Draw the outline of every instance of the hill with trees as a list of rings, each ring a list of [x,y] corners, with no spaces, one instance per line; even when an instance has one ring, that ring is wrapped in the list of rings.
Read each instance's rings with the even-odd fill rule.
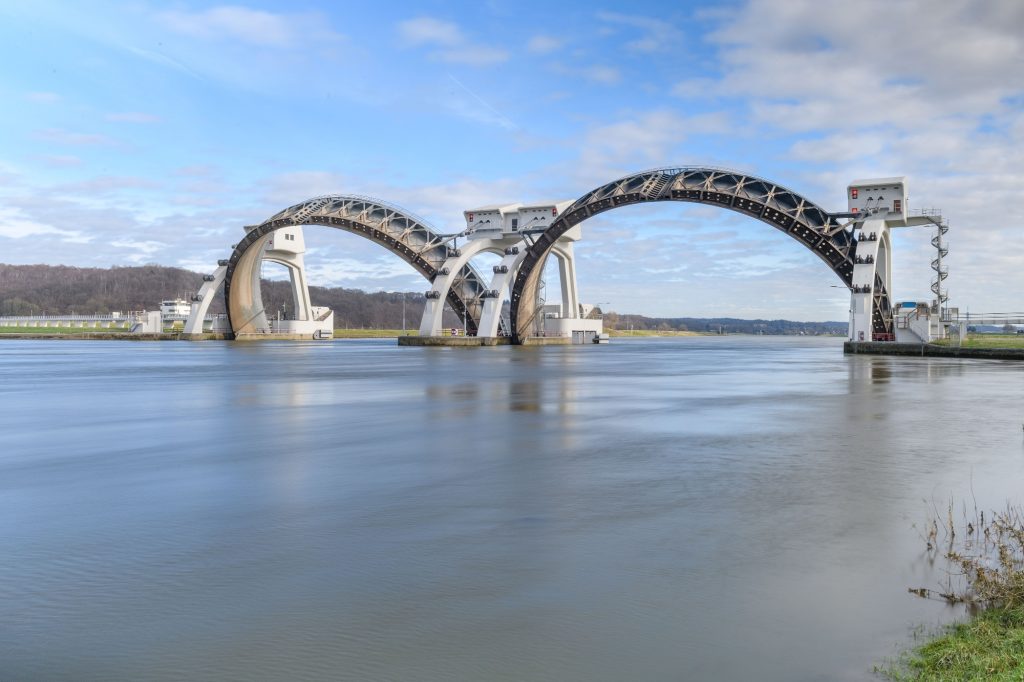
[[[102,268],[80,268],[68,266],[0,264],[0,316],[36,314],[105,313],[113,311],[156,310],[164,299],[187,298],[202,286],[202,274],[179,268],[154,265]],[[406,328],[417,329],[425,302],[423,292],[366,292],[355,289],[310,286],[310,294],[314,305],[329,306],[335,313],[335,326],[339,328],[369,328],[402,329],[404,300]],[[730,318],[657,318],[608,312],[604,315],[606,328],[645,330],[670,330],[726,333],[773,334],[846,334],[847,322],[796,322],[785,320],[745,320]],[[292,305],[290,282],[264,280],[262,286],[265,311],[273,318],[279,310],[285,318]],[[221,291],[211,304],[210,312],[216,313],[225,311]],[[460,326],[460,322],[449,311],[445,318],[444,326]]]

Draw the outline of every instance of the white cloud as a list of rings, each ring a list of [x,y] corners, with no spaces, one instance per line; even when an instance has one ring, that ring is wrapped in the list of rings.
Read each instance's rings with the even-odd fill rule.
[[[354,282],[366,288],[380,288],[379,282],[368,287],[366,283],[376,280],[388,280],[399,277],[417,276],[411,265],[388,253],[386,256],[369,259],[357,259],[333,256],[328,260],[311,260],[307,268],[310,282],[318,286],[353,286]]]
[[[81,232],[60,229],[51,225],[28,218],[23,212],[17,209],[7,209],[0,218],[0,237],[11,239],[23,239],[27,237],[52,236],[62,237],[64,241],[76,241],[81,242],[84,238]]]
[[[617,84],[621,81],[622,77],[621,71],[615,67],[601,65],[581,66],[570,66],[560,63],[555,63],[551,65],[551,70],[556,73],[574,78],[580,78],[588,82],[606,85],[613,85]]]
[[[1024,224],[1024,208],[1018,200],[1024,172],[1024,3],[964,0],[942,3],[914,0],[898,3],[870,0],[853,5],[836,1],[794,0],[784,3],[755,0],[716,15],[720,28],[709,37],[718,52],[719,78],[698,77],[677,83],[672,94],[704,103],[711,97],[733,110],[737,128],[783,143],[783,157],[803,164],[803,179],[789,183],[832,210],[844,204],[842,190],[852,178],[908,175],[911,208],[940,207],[952,222],[949,286],[959,307],[1017,310],[1024,285],[1024,237],[1017,226]],[[922,229],[897,231],[894,292],[897,297],[928,296],[931,230]],[[851,21],[851,15],[876,18],[865,31],[863,21]]]
[[[588,130],[580,143],[580,157],[574,164],[576,174],[584,184],[594,184],[621,176],[625,172],[634,171],[648,167],[676,164],[682,156],[682,145],[691,134],[721,132],[726,129],[726,120],[719,114],[685,116],[667,108],[637,115],[614,123],[596,126]]]
[[[793,0],[782,5],[768,0],[753,0],[730,14],[710,39],[719,47],[724,73],[715,93],[752,99],[758,119],[794,131],[829,129],[849,125],[892,125],[904,129],[916,128],[921,122],[960,115],[981,115],[1004,108],[1003,100],[1024,88],[1024,4],[979,2],[967,0],[937,4],[921,0],[893,4],[884,0],[867,0],[855,6],[816,0]],[[700,96],[700,89],[685,82],[677,87],[677,93]],[[851,20],[851,15],[879,18],[865,31],[863,22]]]
[[[429,17],[419,17],[398,23],[398,33],[408,46],[434,48],[430,54],[431,58],[447,63],[475,66],[486,66],[506,62],[510,56],[507,50],[499,47],[473,42],[466,38],[457,24]]]
[[[300,46],[305,39],[336,40],[341,36],[326,28],[324,23],[316,15],[299,15],[279,14],[238,6],[218,6],[200,12],[166,11],[157,14],[157,20],[170,30],[192,37],[211,41],[220,40],[232,40],[256,47],[289,48]]]
[[[260,194],[267,200],[265,204],[269,210],[267,217],[278,211],[316,196],[332,194],[366,194],[366,189],[353,189],[354,180],[340,174],[324,171],[293,171],[275,175],[262,182]]]
[[[59,94],[51,92],[30,92],[25,95],[26,100],[34,103],[49,104],[55,103],[61,101],[61,97]]]
[[[53,186],[50,190],[63,195],[87,195],[91,196],[111,194],[124,190],[153,189],[161,187],[158,183],[148,178],[135,176],[110,176],[105,175]]]
[[[886,144],[882,135],[868,131],[863,133],[853,134],[843,133],[819,138],[799,140],[791,147],[791,155],[798,160],[817,162],[846,162],[867,156],[873,156],[882,152],[885,148]]]
[[[560,49],[564,43],[561,39],[546,35],[541,34],[533,37],[529,40],[526,47],[528,52],[541,55],[551,53]]]
[[[676,46],[682,40],[682,33],[670,23],[663,20],[642,16],[603,11],[598,13],[598,18],[606,23],[640,30],[641,35],[637,38],[626,43],[627,49],[639,52],[650,53],[668,50]]]
[[[406,185],[383,182],[378,179],[365,179],[324,171],[302,171],[278,174],[261,182],[259,193],[269,201],[265,205],[266,215],[259,217],[259,221],[285,208],[315,196],[327,194],[351,194],[372,197],[397,204],[406,210],[418,215],[441,231],[464,227],[462,212],[471,207],[505,201],[512,202],[524,199],[525,185],[509,179],[490,180],[458,179],[444,183],[417,185]]]
[[[217,6],[199,11],[176,9],[151,13],[138,12],[138,20],[104,30],[100,38],[142,59],[189,75],[198,80],[212,80],[249,90],[280,96],[301,82],[306,98],[315,98],[331,87],[335,93],[345,91],[341,81],[355,79],[359,73],[338,68],[343,63],[348,64],[357,58],[346,37],[334,30],[329,17],[321,12],[273,12],[237,6]]]
[[[153,255],[167,248],[169,245],[162,242],[147,240],[129,240],[115,240],[108,244],[113,247],[128,250],[132,252],[123,256],[124,259],[131,263],[138,264],[150,261]]]
[[[455,46],[465,42],[462,32],[456,24],[428,17],[421,17],[401,22],[398,26],[399,33],[411,46],[426,45]]]

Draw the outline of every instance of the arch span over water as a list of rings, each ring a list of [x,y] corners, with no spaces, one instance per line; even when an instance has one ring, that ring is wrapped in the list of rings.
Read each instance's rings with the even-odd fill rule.
[[[626,176],[590,191],[573,203],[538,237],[525,256],[516,276],[511,296],[511,330],[516,343],[522,343],[529,334],[537,314],[537,289],[546,258],[559,236],[590,217],[625,205],[661,201],[681,201],[719,206],[760,220],[788,234],[822,259],[847,287],[852,286],[857,239],[854,232],[854,225],[783,186],[761,178],[729,170],[706,167],[676,167],[650,170]],[[879,314],[874,316],[873,325],[876,333],[892,333],[891,308],[884,281],[877,280],[874,294]]]
[[[429,281],[433,282],[446,259],[456,252],[447,239],[421,219],[402,209],[377,199],[352,195],[329,195],[309,199],[285,209],[249,230],[245,237],[235,246],[227,265],[224,287],[228,320],[233,334],[245,333],[262,311],[262,302],[255,300],[263,248],[274,231],[284,227],[304,225],[322,225],[359,235],[381,245],[407,262]],[[467,263],[457,274],[446,300],[461,318],[465,314],[470,333],[475,334],[481,311],[481,296],[486,290],[486,281]]]

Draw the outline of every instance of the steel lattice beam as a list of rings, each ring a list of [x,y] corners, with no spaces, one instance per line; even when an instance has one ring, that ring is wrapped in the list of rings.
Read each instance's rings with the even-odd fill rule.
[[[440,234],[421,219],[406,211],[376,199],[351,195],[329,195],[310,199],[283,210],[249,231],[236,245],[228,262],[224,286],[228,320],[233,331],[235,327],[230,315],[231,289],[237,265],[243,254],[263,237],[280,228],[302,225],[322,225],[359,235],[381,245],[407,262],[428,280],[433,282],[439,268],[454,250]],[[451,288],[447,301],[461,319],[465,313],[470,334],[476,334],[482,307],[481,298],[486,289],[485,279],[468,263],[459,273],[458,285]]]
[[[713,205],[751,216],[788,234],[822,259],[848,288],[852,285],[856,239],[852,225],[785,187],[764,179],[729,170],[704,167],[679,167],[650,170],[624,177],[590,191],[567,208],[535,241],[524,258],[513,285],[511,308],[512,335],[519,344],[526,338],[537,313],[535,306],[537,288],[546,256],[557,239],[569,229],[595,215],[625,205],[658,201],[680,201]],[[892,333],[891,305],[885,287],[879,287],[876,296],[875,332]]]

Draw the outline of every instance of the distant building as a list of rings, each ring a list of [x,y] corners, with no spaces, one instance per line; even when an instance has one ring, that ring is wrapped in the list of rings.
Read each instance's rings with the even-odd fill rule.
[[[165,300],[160,303],[160,312],[165,321],[183,320],[187,319],[190,312],[191,304],[183,299],[176,299],[172,300]]]

